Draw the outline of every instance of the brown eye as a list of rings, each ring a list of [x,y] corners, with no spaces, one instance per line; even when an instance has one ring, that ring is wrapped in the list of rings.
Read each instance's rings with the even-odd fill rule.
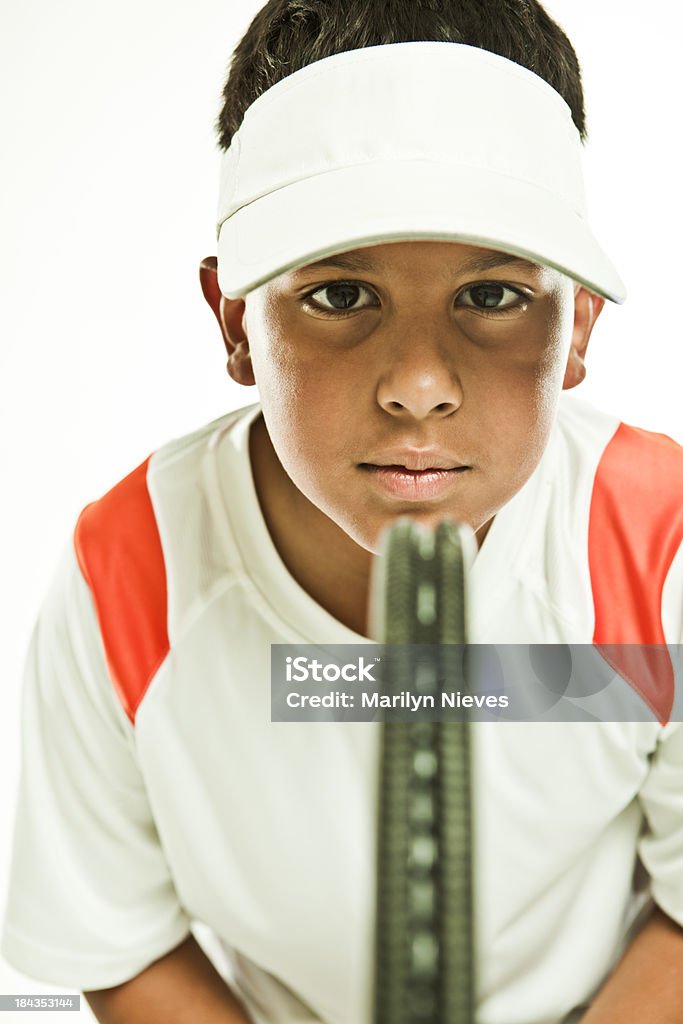
[[[492,311],[509,309],[516,305],[519,299],[523,297],[519,291],[499,283],[483,283],[468,287],[460,296],[460,304],[467,307]],[[461,301],[469,295],[470,301]],[[506,296],[506,292],[508,297],[507,301],[503,301]]]
[[[369,300],[358,304],[364,295],[372,300],[372,293],[365,286],[351,282],[341,281],[320,286],[314,291],[309,293],[306,298],[310,304],[321,312],[342,312],[360,310],[372,304]]]
[[[355,305],[360,294],[360,290],[358,286],[349,284],[339,284],[329,286],[323,290],[329,304],[336,309],[348,309]]]

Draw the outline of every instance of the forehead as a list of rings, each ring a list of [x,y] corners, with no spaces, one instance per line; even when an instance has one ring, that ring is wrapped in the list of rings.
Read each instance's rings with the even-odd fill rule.
[[[454,273],[463,274],[484,272],[499,268],[508,267],[529,272],[537,272],[547,269],[540,264],[516,254],[455,242],[431,241],[400,241],[345,250],[295,268],[294,272],[319,270],[333,268],[360,273],[388,271],[405,267],[415,270],[422,266],[432,271],[443,269],[449,276]]]

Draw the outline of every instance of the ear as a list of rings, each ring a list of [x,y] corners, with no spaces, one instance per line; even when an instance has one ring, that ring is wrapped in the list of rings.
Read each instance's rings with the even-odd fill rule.
[[[227,354],[227,369],[229,374],[236,382],[245,386],[251,386],[256,383],[251,360],[248,337],[244,325],[245,303],[243,298],[229,299],[220,292],[217,276],[217,257],[207,257],[201,261],[199,269],[200,281],[204,297],[213,311],[220,328]]]
[[[605,299],[592,293],[577,283],[574,287],[574,322],[570,347],[563,383],[563,390],[567,390],[579,385],[586,375],[585,357],[593,326],[604,306]]]

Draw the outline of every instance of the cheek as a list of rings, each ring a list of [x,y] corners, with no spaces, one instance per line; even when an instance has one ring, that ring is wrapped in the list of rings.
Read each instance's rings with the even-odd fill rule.
[[[273,446],[284,469],[297,486],[309,497],[318,496],[319,478],[332,476],[345,449],[345,428],[348,424],[354,396],[339,361],[318,344],[306,344],[306,339],[295,335],[291,326],[273,314],[257,333],[253,328],[250,340],[253,367],[264,417]]]
[[[287,326],[279,312],[277,304],[270,302],[266,293],[256,309],[248,310],[250,355],[260,399],[264,407],[279,403],[286,403],[296,394],[298,365],[295,359],[292,346],[288,339]]]
[[[514,477],[513,483],[519,483],[529,476],[539,461],[547,443],[558,405],[573,325],[573,299],[567,303],[566,289],[560,287],[536,304],[534,317],[530,318],[517,340],[511,332],[510,341],[519,343],[516,348],[520,355],[490,360],[490,375],[486,380],[486,393],[478,394],[481,436],[491,440],[487,450],[492,453],[501,477]]]
[[[344,408],[344,382],[338,367],[332,366],[321,351],[308,356],[301,347],[288,344],[285,338],[270,337],[266,346],[260,349],[254,361],[254,371],[263,407],[274,423],[278,422],[289,437],[305,428],[316,443],[324,442],[331,425],[336,423],[338,428]]]
[[[545,350],[539,363],[535,385],[535,406],[537,419],[546,425],[549,431],[556,412],[569,353],[574,321],[574,310],[573,289],[570,281],[566,278],[562,285],[548,297],[544,316],[546,340]]]
[[[525,347],[529,357],[520,367],[523,377],[522,389],[528,409],[534,420],[545,422],[553,417],[559,396],[569,349],[573,323],[573,301],[567,302],[567,288],[560,285],[537,303],[534,316],[529,324]]]

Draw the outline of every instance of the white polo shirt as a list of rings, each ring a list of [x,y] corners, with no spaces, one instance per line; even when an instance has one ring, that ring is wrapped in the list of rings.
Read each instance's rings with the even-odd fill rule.
[[[371,1019],[378,722],[273,723],[270,719],[270,643],[367,643],[337,621],[294,582],[277,554],[258,505],[248,454],[249,428],[260,408],[234,412],[161,448],[79,517],[37,621],[27,660],[22,701],[22,771],[2,953],[20,971],[66,988],[95,989],[123,983],[180,943],[194,926],[211,939],[217,962],[257,1024],[360,1024]],[[683,734],[678,694],[650,693],[659,721],[635,723],[480,723],[473,725],[476,949],[479,1024],[553,1024],[576,1018],[611,970],[646,899],[640,860],[650,875],[652,897],[683,926]],[[524,488],[499,512],[473,565],[470,583],[470,639],[477,643],[680,643],[683,639],[682,450],[668,438],[625,426],[564,394],[553,434],[539,466]]]

